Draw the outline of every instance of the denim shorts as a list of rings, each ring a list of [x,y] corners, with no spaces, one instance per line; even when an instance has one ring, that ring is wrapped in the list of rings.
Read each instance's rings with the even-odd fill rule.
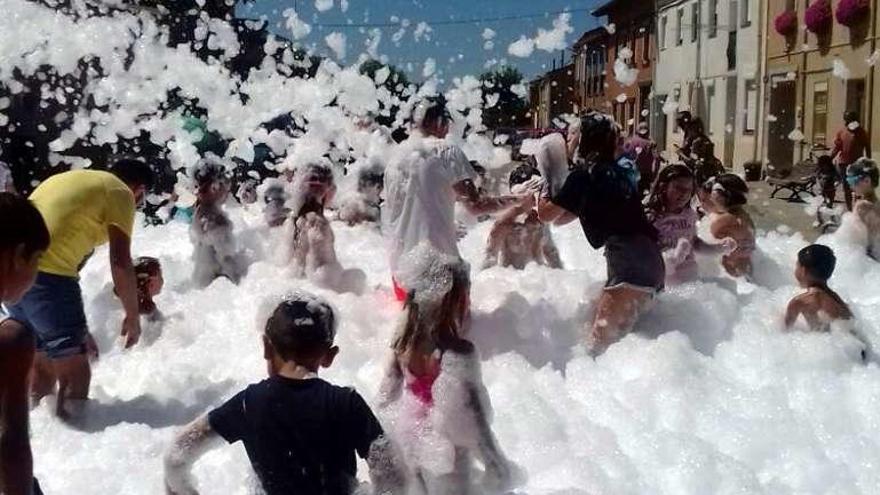
[[[33,286],[18,303],[5,308],[7,317],[22,324],[36,336],[37,352],[45,352],[49,358],[56,359],[86,353],[85,341],[88,329],[80,286],[77,278],[62,276],[40,272]]]
[[[625,287],[644,291],[651,294],[655,294],[663,290],[665,281],[665,267],[661,252],[657,242],[644,235],[632,236],[610,236],[606,242],[605,250],[608,278],[606,285],[606,289]]]

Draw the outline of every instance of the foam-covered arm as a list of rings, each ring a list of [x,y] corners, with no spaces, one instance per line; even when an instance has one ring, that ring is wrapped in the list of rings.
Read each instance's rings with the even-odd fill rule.
[[[512,207],[523,201],[523,198],[518,196],[509,196],[489,197],[481,195],[472,181],[468,179],[457,183],[453,187],[460,201],[467,211],[473,215],[478,215],[489,214],[504,210]]]
[[[374,495],[405,495],[407,491],[407,477],[405,465],[399,453],[389,438],[383,435],[377,439],[371,444],[367,460]]]
[[[171,448],[166,454],[164,460],[166,494],[171,495],[199,495],[193,484],[191,472],[192,467],[195,463],[204,453],[221,444],[221,437],[211,429],[207,414],[190,423],[176,438]]]
[[[556,246],[551,234],[549,228],[545,226],[543,231],[542,240],[542,251],[548,266],[555,269],[562,269],[563,267],[560,255],[557,246]]]
[[[379,409],[385,409],[401,397],[403,386],[403,374],[395,354],[391,353],[389,357],[379,390],[377,401]]]

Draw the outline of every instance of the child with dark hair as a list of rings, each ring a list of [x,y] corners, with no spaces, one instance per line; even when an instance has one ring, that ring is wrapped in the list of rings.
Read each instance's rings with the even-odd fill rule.
[[[505,212],[496,220],[489,234],[483,266],[484,269],[497,265],[523,270],[528,263],[533,262],[553,268],[562,268],[559,252],[553,240],[549,227],[541,222],[535,209],[535,201],[531,199]],[[536,182],[532,179],[540,178],[540,173],[537,168],[524,164],[512,171],[509,177],[509,186],[512,195],[524,195],[528,193],[529,185]],[[530,197],[535,198],[533,193]]]
[[[698,268],[694,253],[698,251],[703,252],[722,252],[734,249],[736,243],[731,239],[726,239],[719,245],[711,245],[701,240],[697,235],[698,214],[691,205],[695,192],[695,180],[693,170],[682,164],[672,164],[661,170],[651,190],[646,206],[646,211],[649,219],[657,230],[666,268],[666,284],[674,285],[698,279]]]
[[[596,249],[605,247],[608,280],[599,300],[588,338],[588,346],[593,354],[597,354],[619,339],[631,329],[644,309],[664,286],[665,269],[656,231],[646,217],[638,190],[639,173],[634,163],[621,157],[621,138],[620,129],[610,116],[593,111],[582,119],[579,157],[584,162],[568,175],[560,191],[553,195],[547,188],[538,206],[538,214],[542,221],[559,225],[579,219],[588,241]]]
[[[833,252],[829,247],[818,244],[813,244],[802,249],[798,254],[798,258],[795,274],[798,283],[807,290],[790,301],[787,308],[785,318],[785,327],[790,328],[800,316],[804,317],[810,329],[814,331],[829,331],[831,322],[838,320],[850,320],[854,317],[848,306],[837,293],[828,286],[828,282],[834,271],[836,264],[836,258]]]
[[[164,285],[164,279],[160,261],[156,258],[144,256],[136,259],[134,263],[134,268],[137,280],[138,292],[138,298],[140,314],[146,316],[151,319],[158,319],[160,315],[153,298],[160,294]]]
[[[877,199],[876,190],[880,176],[876,162],[867,158],[860,158],[846,169],[846,181],[851,189],[854,200],[853,212],[865,226],[868,234],[868,242],[867,253],[871,258],[880,261],[880,204]]]
[[[379,407],[390,416],[397,440],[404,450],[419,494],[428,495],[475,493],[472,486],[473,457],[480,459],[486,470],[485,487],[493,493],[511,487],[512,467],[502,452],[491,429],[491,404],[481,376],[479,356],[473,344],[464,338],[470,309],[469,265],[459,258],[444,254],[424,243],[401,259],[400,280],[409,290],[393,341],[388,367],[380,388]],[[438,448],[448,453],[451,460],[439,463],[436,459]]]
[[[29,436],[29,376],[35,352],[34,336],[24,325],[6,317],[4,311],[0,311],[0,483],[0,494],[29,494],[34,487],[32,454]],[[8,192],[0,192],[0,224],[4,232],[0,239],[0,301],[4,304],[15,304],[31,288],[37,276],[39,259],[50,245],[50,235],[42,216],[34,205],[24,198]]]
[[[224,204],[228,197],[230,185],[229,177],[223,163],[210,159],[204,159],[196,167],[193,176],[196,187],[197,201],[195,207],[193,220],[190,230],[190,237],[194,245],[193,257],[194,263],[193,280],[198,287],[206,287],[217,277],[225,277],[237,284],[245,271],[245,265],[236,245],[232,223],[223,209]]]
[[[817,181],[821,189],[824,201],[824,206],[828,208],[833,208],[836,197],[837,184],[840,180],[840,176],[831,156],[825,155],[817,157],[816,170]]]
[[[384,185],[384,168],[377,164],[366,166],[359,169],[356,176],[358,180],[356,193],[345,199],[340,206],[338,212],[338,218],[350,226],[366,222],[379,222],[381,218],[381,195]]]
[[[324,214],[325,206],[331,202],[335,194],[336,188],[332,170],[327,163],[313,163],[306,166],[295,175],[293,188],[291,226],[291,255],[296,278],[307,278],[318,285],[340,292],[362,293],[366,282],[366,275],[359,269],[343,269],[338,260],[335,250],[335,237],[329,221]]]
[[[710,222],[710,232],[717,239],[733,239],[737,247],[722,257],[722,265],[731,277],[750,277],[752,273],[752,256],[756,248],[754,223],[744,207],[747,203],[748,187],[741,177],[733,174],[724,174],[708,179],[697,192],[703,209],[712,215]]]
[[[242,442],[266,495],[313,494],[352,494],[358,488],[355,454],[368,462],[375,494],[406,494],[405,472],[399,459],[370,408],[359,394],[351,388],[335,386],[318,377],[319,368],[329,368],[340,350],[334,343],[337,325],[335,312],[324,300],[308,293],[296,292],[286,297],[274,310],[266,322],[262,340],[269,378],[248,387],[221,406],[196,420],[177,436],[165,459],[165,483],[168,493],[178,495],[197,494],[190,473],[192,465],[208,450],[224,440],[229,443]]]
[[[287,190],[287,182],[278,178],[268,178],[264,182],[258,189],[262,196],[264,204],[263,215],[267,225],[271,228],[278,227],[284,224],[290,214],[290,208],[286,205],[289,198]]]

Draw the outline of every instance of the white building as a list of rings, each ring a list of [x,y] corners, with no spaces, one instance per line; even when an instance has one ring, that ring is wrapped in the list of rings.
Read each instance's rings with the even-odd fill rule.
[[[655,120],[653,124],[655,138],[670,158],[674,155],[675,144],[681,143],[681,134],[675,123],[675,110],[687,109],[703,120],[707,133],[715,144],[716,155],[730,168],[740,171],[745,163],[759,157],[755,136],[758,130],[760,74],[760,23],[758,19],[760,0],[657,0],[658,59],[654,81]]]

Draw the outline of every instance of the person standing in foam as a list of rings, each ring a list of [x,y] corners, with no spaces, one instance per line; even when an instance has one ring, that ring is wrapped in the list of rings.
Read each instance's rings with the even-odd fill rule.
[[[523,201],[523,197],[482,197],[474,183],[476,173],[461,149],[445,142],[451,119],[443,97],[423,102],[417,111],[422,117],[417,119],[419,127],[407,141],[401,144],[385,175],[385,189],[386,200],[382,210],[384,229],[390,243],[390,266],[397,300],[404,301],[408,288],[400,286],[397,275],[399,259],[424,241],[441,253],[458,257],[457,235],[455,217],[455,202],[459,201],[474,216],[501,211]]]
[[[472,480],[473,458],[479,459],[485,468],[483,489],[493,491],[510,488],[513,468],[502,452],[490,426],[492,412],[488,394],[482,381],[479,357],[474,345],[464,338],[469,310],[469,265],[459,258],[442,253],[423,243],[400,259],[400,282],[410,288],[392,345],[392,350],[381,386],[378,400],[381,411],[395,427],[394,437],[404,450],[411,470],[416,493],[424,495],[464,495],[486,492],[476,489]]]
[[[561,225],[579,219],[588,242],[596,249],[604,247],[607,264],[608,281],[597,303],[594,319],[587,336],[587,345],[593,355],[602,353],[610,345],[618,340],[631,329],[644,309],[664,287],[665,269],[656,230],[646,218],[638,188],[638,170],[632,162],[622,157],[620,128],[610,116],[597,112],[591,112],[582,118],[578,156],[581,161],[567,177],[557,192],[546,186],[538,205],[538,217],[546,223]]]
[[[365,287],[366,277],[362,270],[356,269],[343,269],[338,260],[335,249],[335,238],[330,223],[324,215],[324,209],[333,199],[336,189],[332,171],[328,163],[315,163],[304,166],[294,177],[293,194],[291,205],[293,213],[289,227],[289,235],[294,273],[297,278],[307,278],[319,286],[340,292],[362,293]]]
[[[29,435],[29,376],[35,352],[34,336],[28,329],[5,316],[4,312],[0,310],[0,493],[8,495],[30,495],[40,493],[33,475],[33,461]],[[49,231],[39,211],[26,199],[10,193],[0,192],[0,227],[4,234],[0,239],[0,303],[15,304],[33,285],[37,276],[39,259],[50,244]]]
[[[696,280],[699,274],[695,255],[696,251],[728,254],[736,248],[736,242],[730,238],[726,238],[719,245],[708,244],[697,236],[697,226],[698,214],[691,205],[695,192],[695,176],[690,168],[682,164],[672,164],[661,170],[651,190],[646,206],[646,211],[649,219],[657,230],[665,264],[667,285],[675,285]]]
[[[877,165],[873,160],[863,158],[858,160],[846,169],[846,181],[851,188],[855,201],[853,209],[855,215],[866,227],[868,238],[867,254],[874,260],[880,261],[880,204],[877,199],[876,190],[880,176]]]
[[[367,403],[354,389],[334,385],[318,377],[319,368],[330,368],[339,352],[334,343],[337,325],[335,313],[327,302],[309,293],[293,292],[275,307],[265,324],[262,345],[269,378],[249,386],[222,405],[194,421],[178,434],[164,460],[166,493],[173,495],[194,495],[198,493],[191,477],[191,467],[204,453],[225,441],[231,444],[241,442],[266,495],[344,495],[365,493],[358,485],[356,455],[367,462],[373,484],[371,492],[377,495],[406,495],[407,482],[403,463]]]
[[[697,194],[704,210],[710,214],[710,233],[717,239],[731,238],[736,244],[734,249],[721,258],[722,266],[731,277],[741,277],[750,278],[752,274],[752,257],[756,249],[755,228],[753,221],[744,207],[747,203],[749,189],[744,180],[735,174],[726,173],[710,179],[704,183]]]
[[[245,264],[236,244],[232,223],[223,209],[223,205],[228,197],[230,184],[224,165],[211,159],[204,159],[195,167],[194,178],[197,189],[197,201],[195,207],[193,221],[190,228],[190,238],[194,245],[193,256],[194,267],[193,280],[196,286],[201,288],[206,287],[216,278],[225,277],[236,284],[245,273]]]

